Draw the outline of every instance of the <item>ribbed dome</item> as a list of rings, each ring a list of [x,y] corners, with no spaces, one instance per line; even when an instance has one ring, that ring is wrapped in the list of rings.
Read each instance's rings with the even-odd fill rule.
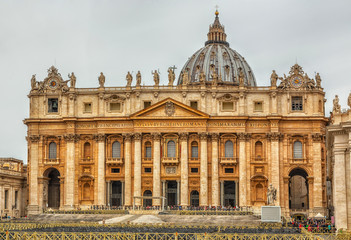
[[[234,50],[229,47],[229,43],[226,40],[226,35],[224,31],[224,27],[220,24],[217,10],[216,12],[216,17],[214,23],[210,27],[208,35],[208,41],[206,41],[205,46],[192,55],[183,67],[178,80],[178,85],[194,84],[199,84],[201,80],[205,77],[205,84],[211,84],[215,81],[219,85],[224,84],[239,85],[239,74],[241,70],[244,77],[244,86],[256,86],[256,81],[253,73],[250,67],[244,58]],[[183,80],[186,82],[183,84]]]

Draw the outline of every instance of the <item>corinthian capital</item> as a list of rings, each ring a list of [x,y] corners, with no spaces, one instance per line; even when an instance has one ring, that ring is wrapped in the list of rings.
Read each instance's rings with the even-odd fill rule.
[[[210,134],[212,141],[218,141],[219,137],[219,134],[217,133],[212,133]]]
[[[96,142],[100,142],[104,141],[106,136],[104,135],[106,134],[95,134],[93,137]]]
[[[140,141],[141,139],[141,133],[134,133],[133,136],[134,140]]]
[[[124,141],[127,142],[131,142],[132,135],[128,133],[124,134],[123,133]]]
[[[208,134],[209,133],[203,132],[201,133],[199,133],[200,140],[204,141],[207,140]]]
[[[26,137],[26,140],[32,143],[34,143],[39,142],[40,138],[40,135],[30,135]]]
[[[179,134],[181,142],[182,141],[186,141],[188,138],[188,133],[182,132],[180,133]]]
[[[67,142],[78,142],[80,138],[80,135],[76,134],[66,134],[68,135],[64,135],[64,140]]]
[[[158,133],[152,133],[152,137],[154,141],[159,141],[161,138],[161,134],[157,132]]]

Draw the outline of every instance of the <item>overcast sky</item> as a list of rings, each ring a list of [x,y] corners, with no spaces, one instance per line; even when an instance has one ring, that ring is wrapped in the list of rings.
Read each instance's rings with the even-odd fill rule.
[[[239,52],[247,61],[255,74],[258,86],[268,86],[273,68],[280,76],[288,73],[291,66],[297,62],[311,78],[318,71],[322,79],[322,86],[326,92],[326,117],[332,109],[332,99],[338,93],[342,108],[346,108],[351,85],[351,0],[345,0],[128,0],[27,0],[23,1],[0,0],[0,75],[1,79],[0,157],[13,157],[27,161],[26,127],[22,121],[29,116],[29,102],[27,96],[30,90],[30,81],[32,74],[36,74],[38,80],[42,81],[47,75],[47,70],[51,65],[55,65],[64,78],[68,79],[67,74],[74,72],[77,78],[77,87],[98,87],[98,73],[103,72],[106,77],[106,86],[124,86],[126,71],[141,71],[143,84],[153,84],[151,71],[158,68],[161,73],[161,84],[167,84],[167,68],[173,65],[177,66],[176,75],[194,52],[202,47],[207,39],[208,28],[214,19],[215,6],[219,5],[220,21],[224,25],[230,47]]]

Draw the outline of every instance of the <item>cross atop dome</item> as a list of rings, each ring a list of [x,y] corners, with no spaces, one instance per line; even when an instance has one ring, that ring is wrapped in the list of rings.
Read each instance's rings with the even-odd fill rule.
[[[213,24],[209,26],[209,33],[207,34],[208,38],[208,41],[206,41],[205,45],[216,43],[225,44],[223,45],[229,46],[229,44],[230,43],[226,42],[226,36],[224,26],[222,25],[221,24],[219,20],[219,15],[218,6],[216,6],[215,16],[216,16]]]

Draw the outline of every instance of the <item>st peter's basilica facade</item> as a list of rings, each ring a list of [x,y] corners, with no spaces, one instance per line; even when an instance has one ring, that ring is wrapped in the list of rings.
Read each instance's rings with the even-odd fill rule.
[[[182,69],[176,83],[174,69],[168,68],[168,85],[160,85],[160,77],[157,71],[153,72],[154,86],[142,86],[140,72],[134,78],[129,72],[126,77],[127,83],[125,87],[105,87],[105,77],[102,72],[99,77],[99,86],[95,88],[76,88],[76,78],[73,73],[69,75],[69,86],[55,67],[51,67],[46,78],[41,81],[32,78],[32,89],[29,95],[30,103],[30,117],[24,120],[28,128],[28,145],[29,213],[37,213],[49,208],[71,209],[78,208],[88,208],[93,205],[116,207],[121,206],[161,206],[163,199],[166,206],[248,206],[259,207],[267,204],[267,188],[271,183],[277,190],[277,198],[274,204],[282,206],[282,213],[286,215],[297,213],[311,216],[318,213],[325,214],[326,204],[325,129],[327,120],[324,116],[324,94],[319,73],[312,80],[297,63],[281,78],[273,71],[269,86],[257,86],[254,74],[247,62],[239,53],[229,47],[223,27],[216,11],[215,22],[211,24],[205,46],[192,55]],[[141,196],[153,196],[153,199],[142,199]]]

